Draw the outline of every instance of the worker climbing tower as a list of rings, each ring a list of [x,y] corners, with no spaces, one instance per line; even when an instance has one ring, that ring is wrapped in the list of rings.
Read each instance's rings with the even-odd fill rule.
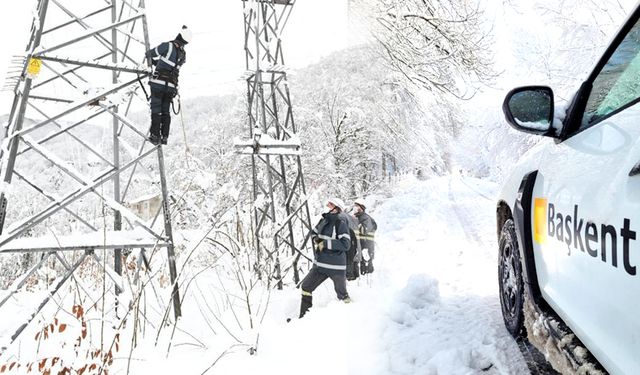
[[[122,257],[133,249],[140,255],[138,265],[158,249],[167,251],[175,318],[180,315],[175,259],[162,148],[153,146],[146,141],[149,118],[142,80],[149,75],[150,61],[143,61],[149,42],[144,0],[38,0],[26,53],[14,60],[14,75],[8,85],[15,95],[0,151],[2,184],[0,188],[0,256],[20,253],[25,265],[13,275],[16,280],[0,306],[47,262],[56,259],[64,271],[48,297],[53,296],[84,262],[92,260],[102,265],[106,257],[114,267],[103,270],[112,276],[117,294],[122,291]]]
[[[236,141],[236,148],[241,153],[250,154],[253,173],[253,194],[254,204],[253,223],[256,250],[266,264],[270,265],[269,277],[276,280],[280,289],[286,272],[292,272],[295,283],[299,281],[298,262],[309,239],[310,219],[303,173],[300,157],[300,141],[294,120],[281,39],[283,29],[291,13],[295,0],[243,0],[246,62],[246,75],[249,128],[249,140]]]

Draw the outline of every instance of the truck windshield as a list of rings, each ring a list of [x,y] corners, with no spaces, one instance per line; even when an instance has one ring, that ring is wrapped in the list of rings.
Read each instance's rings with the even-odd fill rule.
[[[638,21],[630,31],[611,57],[594,81],[583,118],[581,129],[591,126],[603,119],[637,102],[640,97],[640,21]]]

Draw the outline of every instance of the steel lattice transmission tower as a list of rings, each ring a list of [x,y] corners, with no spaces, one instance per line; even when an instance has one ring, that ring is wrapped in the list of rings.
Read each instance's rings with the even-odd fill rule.
[[[293,269],[295,283],[299,281],[297,263],[307,243],[311,226],[304,179],[300,156],[300,142],[294,120],[281,41],[281,35],[296,0],[243,0],[244,20],[249,131],[250,139],[246,141],[237,141],[236,146],[240,153],[250,154],[252,159],[254,212],[253,221],[256,248],[260,257],[264,256],[267,263],[273,265],[270,276],[278,280],[278,286],[282,288],[282,279],[286,271]]]
[[[98,258],[97,250],[106,250],[109,257],[113,256],[115,272],[122,275],[122,250],[141,249],[142,259],[146,250],[167,249],[174,311],[177,318],[180,314],[173,241],[162,148],[153,146],[146,141],[148,122],[146,98],[141,92],[142,79],[149,75],[150,61],[144,61],[144,53],[150,48],[144,0],[39,0],[26,52],[16,62],[16,73],[10,85],[15,95],[9,119],[4,130],[4,142],[0,151],[2,183],[0,194],[0,255],[12,253],[35,254],[36,264],[23,275],[0,305],[51,257],[62,263],[66,272],[62,282],[70,278],[84,260]],[[157,210],[141,214],[134,201],[156,196]],[[123,287],[115,279],[116,293]],[[73,261],[64,258],[73,251]]]

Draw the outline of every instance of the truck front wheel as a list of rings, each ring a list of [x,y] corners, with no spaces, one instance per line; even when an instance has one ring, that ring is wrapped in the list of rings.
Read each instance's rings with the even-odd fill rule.
[[[523,310],[524,300],[524,290],[521,259],[518,241],[516,235],[513,219],[506,220],[502,228],[499,239],[499,266],[498,270],[499,280],[499,288],[502,313],[506,328],[514,338],[519,338],[524,336],[524,314]]]

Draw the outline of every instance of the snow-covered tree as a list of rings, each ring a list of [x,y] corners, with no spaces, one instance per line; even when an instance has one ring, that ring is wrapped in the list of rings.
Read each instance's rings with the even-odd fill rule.
[[[309,187],[348,198],[374,192],[383,185],[387,177],[402,171],[412,171],[419,166],[430,174],[442,172],[447,164],[447,145],[450,123],[441,116],[440,109],[427,107],[404,86],[405,80],[388,67],[377,51],[376,46],[364,46],[334,53],[318,63],[298,72],[291,78],[293,99],[305,153],[303,160]]]
[[[487,10],[493,20],[493,38],[495,42],[489,51],[494,54],[495,70],[500,72],[491,88],[483,88],[482,92],[464,106],[462,115],[466,123],[458,140],[455,158],[460,167],[478,176],[501,180],[521,155],[538,142],[542,138],[515,131],[506,124],[501,108],[502,102],[507,92],[514,87],[537,84],[547,85],[553,88],[557,106],[563,106],[571,99],[576,90],[588,75],[628,13],[635,4],[635,0],[605,0],[600,2],[572,0],[553,1],[549,0],[511,0],[499,4],[493,3],[493,9]]]
[[[411,82],[430,91],[437,91],[463,98],[472,96],[478,84],[490,80],[494,75],[488,51],[490,42],[486,29],[483,25],[484,19],[478,3],[467,0],[437,1],[427,0],[361,0],[361,8],[366,8],[371,19],[372,33],[383,48],[388,62]]]

